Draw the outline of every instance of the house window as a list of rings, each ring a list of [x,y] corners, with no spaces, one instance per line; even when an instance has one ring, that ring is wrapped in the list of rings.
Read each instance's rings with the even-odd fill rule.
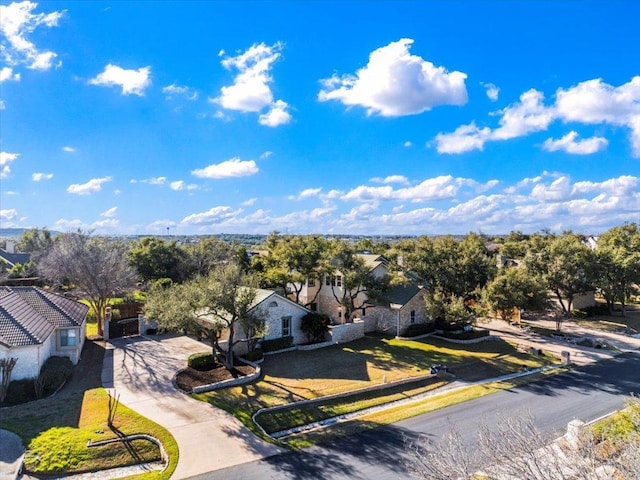
[[[77,345],[77,333],[75,329],[65,329],[60,331],[60,347],[73,347]]]
[[[336,276],[332,276],[331,279],[331,286],[335,286],[340,287],[342,286],[342,276],[338,275]]]
[[[291,316],[285,316],[287,317],[282,317],[282,337],[286,337],[291,335]]]
[[[315,312],[316,310],[317,312],[317,303],[313,302],[310,306],[310,310]]]
[[[325,278],[325,282],[326,286],[331,286],[332,282],[332,277],[328,275]]]
[[[315,278],[311,277],[309,277],[307,281],[307,286],[310,287],[315,287]]]
[[[366,317],[366,308],[362,308],[361,310],[363,318],[365,315]]]
[[[415,310],[411,310],[413,311],[410,311],[410,323],[413,324],[415,323],[416,318],[416,314]]]
[[[271,302],[270,302],[268,306],[270,307],[268,308],[274,308],[278,306],[277,302],[273,301]]]
[[[338,311],[338,318],[342,318],[342,311]]]

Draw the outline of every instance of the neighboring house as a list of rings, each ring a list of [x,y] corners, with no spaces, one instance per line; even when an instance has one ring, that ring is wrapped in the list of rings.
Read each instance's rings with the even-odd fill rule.
[[[67,356],[75,364],[79,361],[85,337],[85,325],[88,306],[56,294],[51,293],[35,287],[18,287],[0,286],[0,358],[18,358],[12,374],[12,380],[37,377],[41,367],[50,356]]]
[[[25,264],[29,262],[30,258],[30,253],[20,253],[16,252],[15,247],[15,242],[8,240],[6,242],[6,249],[0,249],[0,262],[5,263],[7,270],[13,267],[17,264]]]
[[[294,345],[306,343],[308,339],[301,329],[301,323],[302,319],[310,310],[281,295],[271,290],[261,289],[256,289],[256,296],[251,306],[250,311],[258,315],[265,320],[265,333],[263,339],[268,340],[291,336],[293,340]],[[240,340],[245,339],[248,337],[239,324],[236,327],[235,340]],[[244,353],[246,350],[246,342],[242,342],[233,349],[238,353]],[[220,343],[223,344],[228,339],[227,333],[223,332]]]
[[[360,293],[356,300],[356,305],[363,305],[355,318],[366,322],[365,331],[376,331],[385,333],[402,334],[411,323],[426,323],[430,321],[425,315],[424,289],[411,277],[407,276],[408,283],[390,288],[384,295],[382,299],[375,300],[367,298],[366,291]],[[335,298],[341,298],[343,285],[341,272],[337,271],[331,275],[327,275],[322,279],[308,279],[301,289],[300,303],[309,304],[311,310],[326,314],[334,325],[345,323],[342,307]],[[368,254],[357,254],[369,268],[372,275],[377,278],[382,278],[389,273],[389,262],[383,255]]]

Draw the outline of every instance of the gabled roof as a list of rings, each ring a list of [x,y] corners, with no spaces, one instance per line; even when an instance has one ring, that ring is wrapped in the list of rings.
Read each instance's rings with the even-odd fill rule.
[[[360,253],[356,255],[363,260],[365,264],[370,270],[374,270],[376,268],[381,265],[388,266],[389,262],[384,256],[375,254],[365,253]]]
[[[26,264],[30,259],[30,253],[10,253],[0,248],[0,259],[4,260],[7,263],[12,267],[17,264]]]
[[[15,347],[42,344],[57,327],[77,327],[82,325],[88,311],[88,307],[82,303],[33,287],[15,287],[1,286],[0,291],[0,344],[11,347]]]
[[[272,290],[260,289],[256,289],[256,297],[253,303],[251,309],[256,308],[260,304],[271,297],[275,297],[274,300],[278,301],[282,301],[290,304],[296,307],[305,311],[310,311],[305,307],[297,303],[296,302],[285,297]]]
[[[381,299],[376,304],[383,306],[390,306],[390,304],[405,305],[421,291],[421,287],[414,283],[408,283],[406,284],[396,285],[384,292]]]

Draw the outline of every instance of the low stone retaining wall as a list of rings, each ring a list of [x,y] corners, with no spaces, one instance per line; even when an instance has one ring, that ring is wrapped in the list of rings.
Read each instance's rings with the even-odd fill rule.
[[[452,343],[457,344],[474,344],[483,342],[488,341],[495,341],[499,340],[499,337],[492,335],[471,339],[465,339],[467,340],[459,339],[454,339],[438,335],[439,334],[432,334],[431,337],[435,338]]]
[[[252,382],[261,376],[261,367],[257,363],[251,362],[245,359],[238,358],[238,361],[240,361],[255,368],[255,370],[252,374],[211,384],[199,386],[193,388],[193,393],[202,393],[215,390],[216,389],[227,387],[240,385]]]
[[[326,341],[324,342],[306,345],[299,345],[295,348],[298,350],[305,351],[313,350],[330,346],[334,344],[332,341]]]

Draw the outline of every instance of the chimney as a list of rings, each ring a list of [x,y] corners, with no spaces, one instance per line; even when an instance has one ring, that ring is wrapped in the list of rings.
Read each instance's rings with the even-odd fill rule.
[[[15,244],[16,242],[12,240],[6,240],[6,252],[12,254],[16,253],[15,252]]]

